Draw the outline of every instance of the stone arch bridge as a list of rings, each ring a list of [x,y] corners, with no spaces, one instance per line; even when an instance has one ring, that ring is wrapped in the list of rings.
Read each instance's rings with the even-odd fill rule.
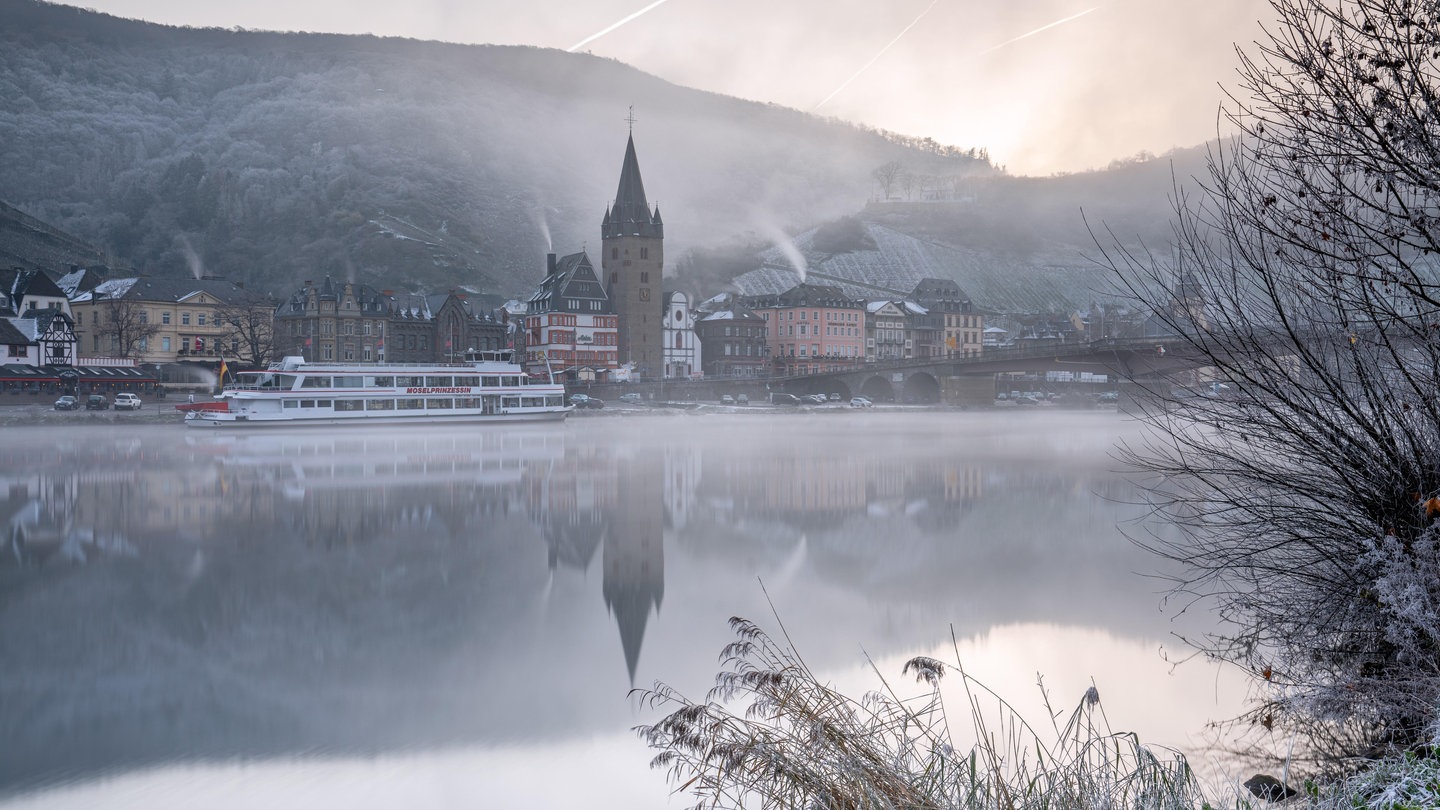
[[[999,373],[1065,371],[1111,375],[1130,379],[1156,377],[1202,365],[1185,339],[1174,337],[1108,340],[1037,347],[987,349],[982,356],[916,359],[868,364],[839,371],[770,378],[770,388],[799,395],[839,393],[844,397],[859,395],[882,401],[971,405],[990,405],[994,398],[994,376]]]

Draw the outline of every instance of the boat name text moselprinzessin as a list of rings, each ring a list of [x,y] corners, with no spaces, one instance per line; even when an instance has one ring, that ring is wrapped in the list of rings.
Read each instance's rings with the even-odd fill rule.
[[[469,387],[413,387],[405,389],[407,394],[465,394],[472,393],[473,389]]]

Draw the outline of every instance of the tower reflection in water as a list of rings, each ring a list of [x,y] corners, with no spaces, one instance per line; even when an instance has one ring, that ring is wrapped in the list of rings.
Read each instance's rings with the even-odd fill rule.
[[[879,652],[927,643],[935,627],[959,620],[961,635],[1007,622],[1067,619],[1137,634],[1134,601],[1117,597],[1135,563],[1115,536],[1116,504],[1127,500],[1102,453],[1074,452],[1077,462],[1014,461],[1008,454],[1030,434],[997,436],[988,424],[952,441],[896,421],[893,437],[875,436],[875,419],[852,433],[794,420],[723,423],[715,431],[657,430],[652,420],[609,420],[597,435],[572,424],[497,431],[192,436],[161,425],[118,438],[100,428],[60,436],[28,431],[0,445],[0,661],[0,734],[12,743],[0,761],[0,794],[40,782],[194,758],[303,756],[313,752],[391,752],[619,732],[635,722],[623,695],[635,681],[712,674],[716,647],[684,643],[686,637],[716,629],[730,613],[755,610],[757,575],[780,588],[795,579],[787,614],[798,625],[841,624],[806,651],[848,662],[859,633],[883,632]],[[1073,599],[1087,579],[1107,598]]]

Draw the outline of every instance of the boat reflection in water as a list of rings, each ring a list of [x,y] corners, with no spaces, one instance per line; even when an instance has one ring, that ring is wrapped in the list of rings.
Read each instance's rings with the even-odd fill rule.
[[[307,779],[307,762],[385,755],[419,758],[416,768],[473,776],[489,791],[514,774],[552,773],[556,752],[605,740],[590,778],[616,783],[617,806],[633,807],[636,784],[665,806],[665,786],[644,768],[649,756],[627,730],[641,719],[625,699],[630,687],[661,678],[698,693],[710,686],[728,616],[768,617],[766,588],[813,668],[856,667],[862,646],[876,658],[937,651],[952,625],[963,640],[1025,623],[1074,627],[1115,640],[1091,645],[1117,661],[1114,643],[1145,651],[1166,632],[1149,585],[1131,575],[1148,564],[1115,530],[1134,499],[1124,480],[1108,472],[1113,423],[1014,427],[972,416],[931,424],[916,415],[848,414],[832,418],[610,417],[454,431],[416,426],[387,431],[210,433],[155,426],[117,440],[102,428],[57,435],[29,431],[0,447],[0,510],[8,545],[0,560],[0,735],[0,798],[63,796],[43,786],[133,773],[138,804],[179,806],[230,776],[164,768],[174,763],[271,762]],[[102,782],[83,795],[108,803]],[[161,767],[161,785],[139,778]]]

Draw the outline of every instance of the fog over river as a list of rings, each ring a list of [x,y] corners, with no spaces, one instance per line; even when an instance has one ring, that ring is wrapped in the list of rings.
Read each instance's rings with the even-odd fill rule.
[[[204,433],[165,423],[6,427],[0,447],[0,740],[0,808],[378,807],[678,808],[631,727],[657,717],[626,698],[629,689],[662,680],[697,698],[709,688],[734,614],[778,631],[765,591],[810,666],[857,697],[877,685],[865,653],[900,687],[900,665],[916,653],[953,661],[952,627],[968,670],[1023,707],[1033,706],[1039,672],[1058,709],[1070,709],[1094,678],[1112,727],[1138,731],[1142,740],[1196,749],[1205,723],[1238,713],[1239,680],[1197,661],[1173,667],[1162,656],[1184,657],[1158,581],[1137,575],[1157,566],[1117,528],[1141,514],[1110,450],[1135,427],[1114,412],[840,410],[803,413],[664,414],[604,412],[550,425],[350,432]]]

